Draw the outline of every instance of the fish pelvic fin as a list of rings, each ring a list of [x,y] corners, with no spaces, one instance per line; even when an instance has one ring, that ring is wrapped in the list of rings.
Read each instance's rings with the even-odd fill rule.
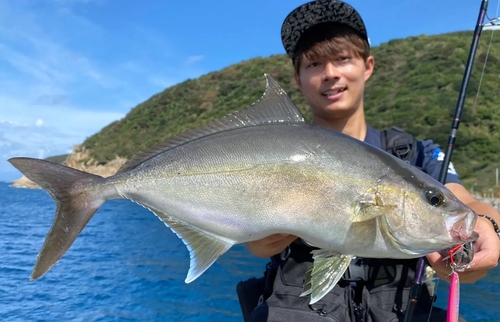
[[[189,251],[190,257],[190,267],[184,283],[190,283],[195,280],[205,272],[216,260],[230,249],[235,243],[235,242],[189,225],[163,213],[164,212],[154,209],[148,208],[176,234],[183,242]]]
[[[36,280],[49,271],[61,258],[71,246],[96,211],[105,201],[102,191],[92,190],[88,186],[94,186],[98,181],[105,180],[102,177],[81,171],[59,164],[40,159],[28,158],[12,158],[7,160],[28,178],[37,184],[49,194],[56,203],[57,207],[54,220],[41,249],[29,280]]]
[[[299,296],[305,296],[311,294],[310,304],[314,304],[320,300],[330,291],[334,288],[347,269],[354,256],[337,253],[325,250],[312,250],[313,258],[313,264],[307,272],[303,288],[303,292]]]

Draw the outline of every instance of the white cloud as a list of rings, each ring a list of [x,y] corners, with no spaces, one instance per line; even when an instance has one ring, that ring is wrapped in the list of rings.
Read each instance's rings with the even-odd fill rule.
[[[162,90],[171,86],[175,84],[176,82],[176,80],[160,76],[150,76],[148,80],[151,84],[156,86],[160,89]]]
[[[51,24],[46,24],[47,20],[70,19],[72,23],[67,28],[84,29],[89,33],[105,32],[81,16],[74,15],[67,7],[56,8],[45,15],[36,13],[21,2],[0,2],[0,67],[2,74],[0,81],[0,175],[14,171],[12,166],[6,162],[7,158],[15,156],[26,156],[43,158],[56,154],[69,153],[74,145],[82,143],[86,137],[92,135],[111,122],[123,117],[125,113],[119,110],[99,109],[99,105],[93,106],[83,102],[76,96],[81,92],[95,92],[99,87],[103,91],[121,86],[121,79],[107,72],[98,63],[85,55],[68,47],[60,32],[51,32]],[[72,1],[64,1],[64,5],[71,5]]]
[[[89,6],[103,1],[67,0],[52,0],[35,6],[29,1],[0,1],[0,181],[5,173],[12,173],[13,167],[4,160],[9,157],[18,155],[44,158],[51,155],[70,152],[74,144],[80,144],[89,136],[97,132],[110,123],[123,117],[134,107],[158,92],[188,78],[198,77],[203,72],[190,66],[204,59],[203,54],[176,59],[169,56],[174,47],[163,34],[155,30],[139,25],[133,27],[131,32],[112,31],[76,12],[73,7],[86,2]]]
[[[41,127],[34,125],[27,125],[17,124],[13,122],[6,122],[0,121],[0,179],[12,180],[21,176],[21,175],[11,164],[6,161],[10,158],[18,156],[44,158],[53,155],[65,154],[70,152],[74,143],[78,138],[75,136],[69,136],[59,132],[53,128]]]
[[[204,55],[194,55],[196,56],[192,56],[188,57],[187,62],[187,64],[191,64],[202,60],[204,59]]]
[[[94,2],[96,3],[101,1],[103,0],[51,0],[56,3],[61,4],[71,5],[77,3],[84,3],[82,4],[94,3]]]
[[[118,112],[107,110],[91,110],[68,105],[48,106],[38,106],[34,109],[32,105],[28,102],[7,97],[0,96],[0,106],[4,106],[9,107],[4,110],[2,109],[0,113],[1,120],[9,121],[13,124],[21,125],[32,124],[40,128],[53,128],[60,132],[62,136],[67,135],[74,136],[77,141],[71,143],[73,144],[81,143],[86,137],[99,131],[105,126],[114,121],[125,117],[125,112]]]
[[[64,135],[56,129],[51,127],[43,127],[32,125],[17,124],[12,122],[4,122],[0,121],[0,139],[3,147],[9,147],[9,150],[0,149],[0,154],[3,159],[14,156],[35,156],[37,157],[41,155],[40,151],[68,151],[76,142],[77,137]],[[42,154],[42,158],[51,155]]]
[[[116,86],[121,82],[112,76],[104,74],[98,70],[94,63],[84,56],[75,53],[53,42],[43,34],[34,36],[27,34],[23,34],[20,30],[14,32],[19,37],[17,42],[22,46],[30,47],[29,52],[13,49],[14,46],[7,46],[0,43],[0,60],[4,60],[18,71],[31,79],[31,82],[37,81],[54,86],[64,87],[85,81],[91,81],[105,88]]]
[[[65,95],[61,95],[53,94],[50,95],[46,94],[42,94],[36,98],[35,99],[32,103],[36,105],[59,105],[67,102],[69,96]]]

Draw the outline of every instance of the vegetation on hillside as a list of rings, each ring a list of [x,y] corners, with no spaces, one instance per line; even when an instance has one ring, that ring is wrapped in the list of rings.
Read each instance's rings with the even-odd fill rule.
[[[45,159],[45,160],[61,164],[66,160],[69,155],[70,154],[64,154],[62,155],[51,156],[46,158]]]
[[[422,36],[393,40],[371,49],[376,61],[375,73],[367,84],[365,95],[365,107],[369,123],[380,129],[396,125],[421,138],[432,138],[442,146],[446,146],[472,38],[472,31],[433,36]],[[255,58],[171,87],[133,108],[124,119],[110,124],[84,142],[83,146],[91,150],[93,158],[100,163],[105,163],[117,156],[127,157],[181,131],[197,126],[235,110],[241,109],[257,100],[263,93],[265,86],[264,73],[268,73],[280,84],[309,119],[310,115],[305,102],[295,85],[291,63],[285,55],[276,55],[266,58]],[[500,40],[493,38],[476,108],[474,104],[490,38],[490,32],[483,32],[470,83],[452,161],[468,189],[477,182],[476,189],[487,189],[495,185],[495,170],[500,152],[499,128],[500,124],[500,93],[498,84],[500,79]]]

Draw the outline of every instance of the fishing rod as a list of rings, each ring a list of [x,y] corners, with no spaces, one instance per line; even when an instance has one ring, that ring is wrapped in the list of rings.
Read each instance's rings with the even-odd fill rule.
[[[470,78],[472,72],[472,68],[476,54],[479,41],[483,28],[483,23],[487,12],[488,0],[482,0],[476,25],[463,78],[453,120],[452,119],[451,131],[446,148],[442,165],[440,171],[439,181],[443,184],[445,184],[453,149],[455,144],[456,136],[459,126]],[[424,256],[418,260],[413,284],[410,290],[408,306],[405,315],[404,322],[411,322],[413,317],[414,311],[416,307],[422,286],[422,280],[426,264]],[[470,246],[468,242],[465,247]]]
[[[449,137],[443,162],[440,173],[439,181],[443,184],[445,183],[447,173],[452,154],[452,152],[456,139],[456,135],[460,122],[461,115],[462,113],[467,90],[478,45],[483,28],[483,22],[486,15],[488,4],[488,0],[482,0],[478,19],[474,33],[472,42],[462,82],[454,118],[452,122],[452,129]]]

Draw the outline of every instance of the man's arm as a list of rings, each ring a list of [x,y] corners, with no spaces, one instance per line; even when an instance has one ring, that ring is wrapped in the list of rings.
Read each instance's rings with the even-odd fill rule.
[[[262,239],[251,242],[245,243],[246,246],[252,254],[258,257],[267,258],[275,255],[280,253],[298,237],[292,235],[280,234],[275,234]]]
[[[447,186],[454,195],[478,214],[482,214],[487,215],[495,220],[500,225],[500,213],[491,205],[487,203],[478,200],[471,194],[469,192],[463,185],[455,183],[449,183],[445,185]]]

